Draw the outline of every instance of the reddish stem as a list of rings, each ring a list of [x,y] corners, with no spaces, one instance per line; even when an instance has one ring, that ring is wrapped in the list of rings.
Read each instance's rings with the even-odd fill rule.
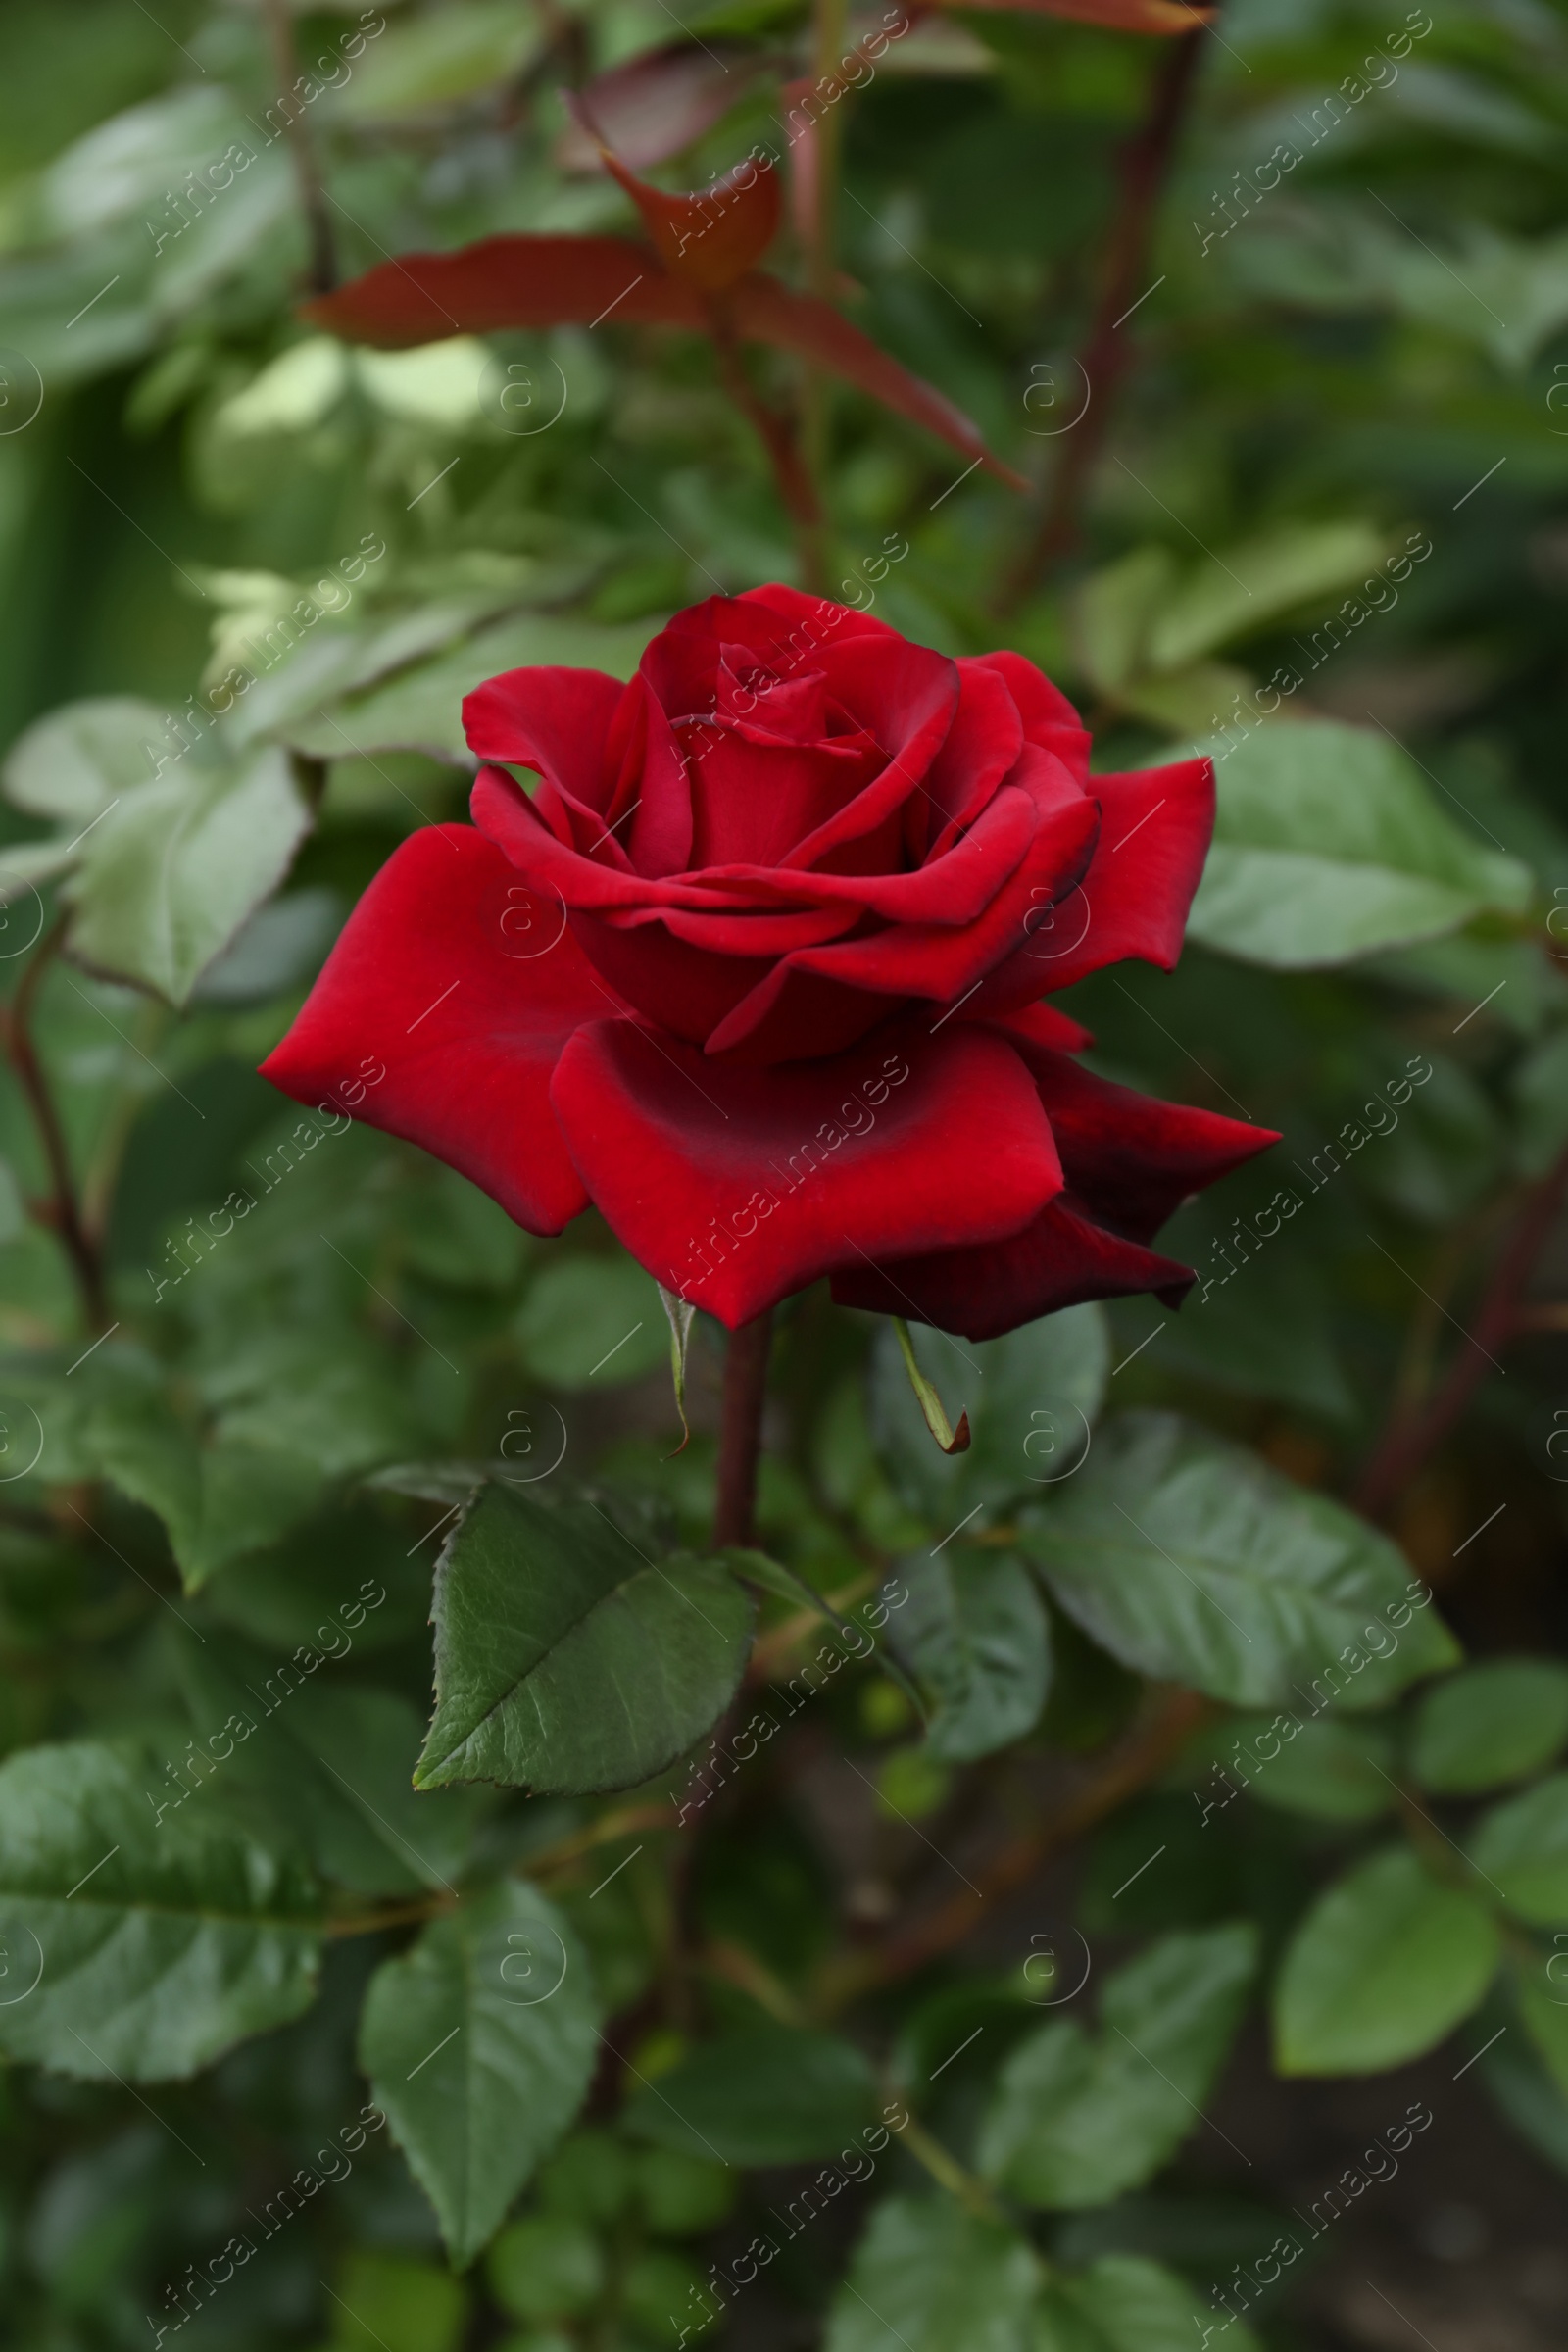
[[[1544,1180],[1532,1190],[1495,1263],[1472,1328],[1433,1398],[1423,1410],[1394,1419],[1365,1466],[1353,1495],[1358,1508],[1370,1516],[1380,1515],[1398,1497],[1429,1455],[1455,1425],[1495,1355],[1520,1327],[1520,1296],[1568,1192],[1568,1152],[1564,1152]]]
[[[725,1361],[713,1536],[714,1545],[746,1545],[752,1541],[759,1456],[771,1337],[771,1309],[732,1333]]]
[[[105,1329],[109,1321],[103,1268],[98,1246],[86,1227],[78,1201],[63,1127],[31,1036],[31,1016],[38,986],[65,934],[66,918],[62,917],[42,942],[24,974],[11,1004],[0,1008],[0,1040],[31,1111],[45,1154],[53,1187],[48,1201],[34,1208],[33,1214],[57,1235],[72,1261],[88,1326],[97,1333]]]
[[[1142,291],[1157,205],[1200,63],[1200,31],[1174,38],[1154,77],[1147,118],[1121,152],[1119,200],[1106,250],[1102,290],[1081,363],[1090,391],[1089,408],[1068,435],[1035,532],[1005,580],[998,608],[1004,614],[1021,603],[1041,575],[1077,542],[1083,490],[1103,444],[1120,382],[1131,367],[1137,348],[1134,333],[1117,331]]]

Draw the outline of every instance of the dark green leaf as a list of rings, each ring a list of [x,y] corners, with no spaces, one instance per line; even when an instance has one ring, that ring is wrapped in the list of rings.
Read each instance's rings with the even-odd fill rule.
[[[739,1684],[749,1648],[755,1604],[724,1567],[679,1555],[656,1563],[590,1500],[552,1508],[499,1485],[484,1488],[444,1546],[435,1578],[436,1709],[415,1779],[420,1788],[476,1778],[568,1792],[635,1786],[672,1762],[714,1723]]]
[[[669,1357],[669,1327],[656,1282],[626,1256],[564,1257],[544,1266],[531,1283],[516,1321],[517,1336],[525,1367],[545,1385],[565,1391],[615,1387],[643,1377],[662,1366]]]
[[[450,1883],[465,1861],[474,1826],[474,1792],[461,1789],[420,1794],[410,1784],[423,1729],[413,1705],[393,1692],[336,1681],[332,1656],[307,1642],[282,1662],[238,1647],[210,1633],[201,1645],[182,1645],[180,1668],[202,1753],[226,1752],[222,1770],[259,1791],[279,1819],[296,1825],[321,1874],[361,1892],[393,1894]]]
[[[1293,1737],[1282,1739],[1276,1726],[1290,1727],[1293,1717],[1234,1723],[1224,1743],[1225,1754],[1235,1760],[1239,1741],[1242,1759],[1226,1766],[1232,1778],[1243,1779],[1253,1796],[1283,1810],[1324,1820],[1355,1823],[1376,1818],[1397,1802],[1397,1789],[1391,1772],[1393,1756],[1387,1736],[1371,1726],[1323,1719],[1298,1721]]]
[[[582,1956],[555,1908],[531,1887],[512,1881],[465,1901],[456,1913],[427,1927],[408,1954],[383,1963],[370,1983],[360,2026],[359,2059],[417,2180],[430,2197],[455,2263],[466,2265],[494,2235],[512,2200],[572,2119],[588,2087],[599,2049],[595,2008]]]
[[[1292,1939],[1274,1990],[1275,2062],[1287,2075],[1369,2074],[1396,2066],[1436,2045],[1482,2001],[1501,1952],[1496,1929],[1483,1900],[1433,1879],[1407,1849],[1384,1851],[1359,1865],[1318,1898]]]
[[[1037,2259],[1025,2241],[1004,2224],[972,2215],[951,2198],[900,2196],[883,2203],[874,2214],[831,2309],[824,2352],[1028,2352],[1030,2307],[1041,2272]]]
[[[984,2173],[1028,2204],[1075,2210],[1104,2203],[1154,2175],[1194,2129],[1238,2027],[1256,1964],[1256,1932],[1239,1925],[1164,1936],[1109,1980],[1102,2000],[1102,2034],[1093,2041],[1073,2019],[1053,2019],[1033,2034],[1009,2056],[981,2128],[979,2160]]]
[[[190,2075],[235,2041],[297,2017],[313,1997],[318,1948],[317,1892],[303,1857],[287,1843],[267,1846],[208,1789],[183,1797],[154,1752],[84,1741],[23,1751],[0,1767],[0,1928],[9,1961],[8,1993],[0,2002],[0,2042],[10,2055],[85,2077],[151,2081]]]
[[[1295,1485],[1248,1451],[1169,1413],[1131,1413],[1098,1433],[1090,1460],[1051,1503],[1028,1514],[1019,1542],[1063,1608],[1122,1663],[1240,1705],[1277,1704],[1304,1697],[1309,1707],[1334,1697],[1347,1707],[1382,1703],[1408,1681],[1455,1662],[1458,1649],[1445,1627],[1424,1611],[1429,1597],[1390,1540],[1337,1502]]]
[[[896,1653],[935,1702],[926,1737],[931,1753],[947,1761],[965,1761],[987,1754],[1029,1733],[1040,1716],[1050,1682],[1050,1628],[1044,1605],[1025,1568],[1011,1556],[983,1553],[973,1547],[951,1546],[938,1555],[904,1559],[897,1571],[909,1598],[889,1621],[889,1638]]]
[[[667,2148],[746,2167],[801,2163],[831,2156],[861,2133],[877,2113],[876,2082],[867,2062],[853,2044],[830,2035],[762,2025],[709,2042],[656,2081],[643,2082],[627,2103],[627,2129]]]
[[[1258,2352],[1258,2338],[1239,2320],[1215,2321],[1215,2305],[1201,2301],[1185,2279],[1157,2263],[1134,2255],[1114,2254],[1102,2257],[1078,2276],[1064,2275],[1054,2280],[1040,2301],[1033,2352],[1194,2352],[1222,2329],[1230,2352]]]

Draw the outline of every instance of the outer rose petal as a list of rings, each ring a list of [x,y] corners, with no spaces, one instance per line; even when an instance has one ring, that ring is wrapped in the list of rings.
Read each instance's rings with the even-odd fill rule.
[[[975,1008],[995,1012],[1031,1002],[1123,958],[1140,958],[1168,971],[1178,960],[1189,906],[1202,870],[1214,822],[1213,765],[1206,758],[1130,774],[1092,776],[1086,788],[1102,805],[1102,822],[1093,860],[1079,892],[1027,921],[1028,936],[1019,950],[991,974]]]
[[[931,1040],[918,1023],[895,1020],[832,1060],[760,1070],[720,1064],[623,1021],[598,1021],[579,1030],[562,1056],[552,1088],[553,1106],[596,1204],[634,1256],[662,1283],[735,1327],[823,1274],[869,1256],[898,1255],[994,1239],[1025,1225],[1060,1188],[1060,1169],[1035,1085],[1014,1050],[996,1034],[969,1029]]]
[[[583,1020],[601,1017],[615,1002],[597,979],[552,900],[528,893],[514,867],[485,837],[465,826],[441,825],[422,828],[399,848],[360,900],[293,1027],[262,1067],[262,1074],[297,1101],[340,1101],[365,1121],[420,1146],[481,1186],[519,1225],[539,1234],[557,1233],[589,1202],[549,1104],[549,1084],[562,1048]],[[372,1082],[368,1068],[380,1064],[385,1074]],[[563,934],[546,947],[559,920]]]
[[[1067,1186],[1026,1229],[984,1248],[951,1250],[835,1276],[832,1295],[843,1304],[915,1317],[979,1341],[1053,1311],[1087,1300],[1151,1290],[1175,1306],[1196,1279],[1189,1269],[1146,1247],[1180,1202],[1279,1140],[1276,1134],[1190,1106],[1169,1103],[1100,1078],[1052,1049],[1048,1007],[1034,1007],[1001,1025],[1037,1076]]]
[[[1168,1102],[1101,1078],[1041,1043],[1022,1022],[1004,1027],[1035,1074],[1072,1194],[1103,1226],[1146,1245],[1185,1199],[1213,1183],[1281,1139],[1277,1133],[1192,1106]]]
[[[832,1297],[843,1305],[917,1319],[976,1341],[992,1338],[1070,1304],[1151,1290],[1175,1305],[1196,1278],[1187,1267],[1110,1233],[1084,1216],[1070,1195],[1062,1195],[1017,1234],[986,1246],[902,1259],[890,1258],[832,1277]]]

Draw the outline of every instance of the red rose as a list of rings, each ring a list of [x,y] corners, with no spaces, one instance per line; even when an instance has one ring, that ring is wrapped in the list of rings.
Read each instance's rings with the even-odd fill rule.
[[[1017,654],[950,660],[863,614],[776,585],[689,609],[653,640],[630,685],[593,671],[541,667],[494,678],[465,703],[467,737],[482,759],[469,826],[427,826],[401,847],[362,899],[296,1023],[263,1069],[288,1095],[340,1106],[422,1146],[471,1178],[531,1232],[556,1233],[591,1201],[652,1275],[734,1327],[824,1274],[840,1300],[984,1338],[1080,1300],[1149,1289],[1177,1299],[1194,1277],[1147,1246],[1176,1204],[1276,1139],[1260,1129],[1139,1096],[1075,1064],[1089,1034],[1039,998],[1123,956],[1172,966],[1212,828],[1212,769],[1205,759],[1122,776],[1089,776],[1088,738],[1066,699]]]

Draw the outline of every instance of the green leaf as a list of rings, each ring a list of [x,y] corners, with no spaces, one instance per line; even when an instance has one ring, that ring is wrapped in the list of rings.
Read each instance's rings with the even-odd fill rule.
[[[949,1421],[967,1415],[972,1443],[964,1452],[946,1456],[934,1442],[906,1375],[896,1333],[884,1319],[877,1335],[869,1378],[873,1437],[898,1493],[946,1530],[980,1505],[994,1512],[1023,1497],[1043,1494],[1081,1459],[1104,1391],[1109,1362],[1108,1330],[1101,1308],[1091,1304],[1060,1311],[989,1342],[958,1341],[921,1324],[909,1334],[917,1362],[939,1393]]]
[[[1474,1866],[1499,1889],[1504,1899],[1525,1919],[1544,1926],[1568,1921],[1568,1773],[1559,1772],[1488,1812],[1468,1847]]]
[[[483,1488],[442,1548],[434,1588],[436,1709],[416,1775],[416,1787],[479,1778],[565,1793],[636,1786],[675,1760],[716,1721],[740,1682],[756,1614],[752,1598],[722,1565],[678,1555],[657,1564],[591,1500],[551,1507],[498,1484]]]
[[[467,2310],[464,2287],[443,2268],[394,2253],[356,2248],[349,2252],[336,2276],[331,2307],[333,2352],[458,2352]]]
[[[1544,1039],[1517,1064],[1508,1083],[1516,1113],[1516,1152],[1519,1168],[1524,1175],[1537,1178],[1545,1175],[1568,1144],[1568,1029],[1558,1029]]]
[[[485,2268],[492,2294],[505,2312],[517,2320],[539,2322],[575,2315],[589,2308],[603,2292],[605,2264],[600,2239],[583,2222],[559,2214],[534,2214],[513,2224],[494,2241]]]
[[[632,677],[648,642],[662,624],[658,616],[620,627],[600,626],[584,620],[532,614],[500,622],[360,696],[349,698],[288,726],[286,739],[298,749],[320,757],[373,756],[393,749],[422,751],[439,760],[466,764],[471,760],[460,717],[463,698],[494,675],[514,667],[547,664],[593,667],[622,678]]]
[[[1190,915],[1189,936],[1242,959],[1284,970],[1331,967],[1368,953],[1453,931],[1487,909],[1518,914],[1529,905],[1533,885],[1526,866],[1471,838],[1435,799],[1419,767],[1384,733],[1322,718],[1262,723],[1238,744],[1219,739],[1200,747],[1215,757],[1217,803],[1214,842]]]
[[[432,108],[466,100],[517,76],[541,45],[542,29],[508,0],[458,0],[435,16],[406,21],[382,31],[333,105],[333,112],[357,123],[428,117]]]
[[[1568,2175],[1568,2091],[1559,2088],[1552,2072],[1542,2060],[1531,2021],[1523,2015],[1523,2002],[1509,1999],[1499,1985],[1477,2016],[1471,2029],[1482,2044],[1475,2070],[1512,2129],[1560,2172]]]
[[[457,1912],[428,1926],[408,1953],[380,1965],[368,1990],[359,2033],[359,2059],[418,2181],[432,2200],[453,2261],[466,2266],[495,2233],[513,2199],[571,2121],[586,2093],[600,2046],[595,2007],[582,1955],[556,1909],[530,1886],[509,1881],[464,1902]]]
[[[1208,1931],[1165,1936],[1109,1980],[1101,2004],[1102,2032],[1093,2041],[1073,2019],[1053,2019],[1021,2042],[1004,2065],[980,2132],[979,2160],[983,2173],[1029,2205],[1074,2210],[1102,2204],[1152,2177],[1194,2129],[1238,2027],[1256,1964],[1256,1934],[1250,1926],[1231,1925]]]
[[[1332,1499],[1298,1487],[1250,1452],[1171,1414],[1139,1411],[1097,1432],[1091,1458],[1047,1507],[1026,1514],[1018,1541],[1064,1610],[1122,1663],[1245,1707],[1336,1697],[1346,1707],[1383,1703],[1407,1682],[1458,1661],[1457,1645],[1441,1622],[1428,1615],[1401,1553],[1379,1532]]]
[[[1256,634],[1276,620],[1321,601],[1376,569],[1387,551],[1384,535],[1362,521],[1287,524],[1264,536],[1227,549],[1221,561],[1196,561],[1176,595],[1162,601],[1153,617],[1148,644],[1148,665],[1157,672],[1179,671],[1236,639]]]
[[[633,2133],[665,2148],[741,2167],[796,2164],[831,2156],[864,2131],[877,2114],[876,2082],[869,2063],[853,2044],[831,2035],[761,2024],[705,2043],[669,2072],[640,2084],[626,2104],[625,2125]]]
[[[1495,1971],[1500,1951],[1498,1933],[1484,1902],[1468,1892],[1437,1883],[1408,1849],[1386,1850],[1359,1865],[1318,1898],[1294,1936],[1277,1981],[1274,1999],[1275,2062],[1286,2075],[1370,2074],[1398,2065],[1434,2047],[1480,2003]]]
[[[1531,2038],[1545,2065],[1558,2091],[1568,2099],[1568,1970],[1563,1952],[1558,1951],[1546,1962],[1542,1974],[1522,1978],[1518,1987],[1519,2008]],[[1555,1964],[1558,1972],[1555,1978],[1549,1973]]]
[[[310,1512],[320,1496],[324,1482],[318,1465],[297,1456],[240,1443],[200,1444],[194,1434],[169,1417],[159,1399],[143,1398],[133,1402],[115,1399],[94,1415],[90,1440],[101,1469],[124,1494],[155,1512],[163,1520],[187,1592],[194,1592],[223,1564],[270,1544]]]
[[[1031,2352],[1199,2352],[1210,2333],[1224,2332],[1230,2352],[1259,2352],[1257,2336],[1234,2318],[1216,2325],[1214,2304],[1201,2302],[1186,2280],[1157,2263],[1134,2255],[1112,2254],[1101,2258],[1081,2274],[1058,2276],[1041,2298]]]
[[[295,1824],[321,1875],[363,1893],[410,1893],[433,1886],[449,1886],[465,1861],[474,1827],[474,1793],[464,1789],[421,1795],[410,1784],[423,1727],[413,1705],[395,1693],[334,1679],[332,1652],[303,1642],[289,1660],[276,1662],[209,1631],[200,1643],[181,1643],[178,1668],[197,1732],[197,1752],[221,1756],[219,1770],[260,1792],[280,1820]]]
[[[168,714],[154,704],[127,697],[95,697],[69,704],[33,723],[16,742],[0,772],[6,799],[30,814],[54,820],[74,835],[93,821],[117,797],[145,785],[152,778],[158,753],[167,749]]]
[[[926,1738],[930,1752],[946,1761],[964,1762],[989,1753],[1029,1733],[1040,1716],[1050,1683],[1050,1629],[1046,1611],[1027,1570],[1016,1559],[955,1545],[934,1557],[923,1555],[902,1561],[897,1572],[909,1597],[888,1626],[894,1651],[935,1703]]]
[[[1411,1769],[1418,1783],[1438,1793],[1458,1795],[1471,1794],[1525,1777],[1551,1762],[1568,1739],[1568,1670],[1546,1659],[1493,1660],[1466,1668],[1424,1694],[1416,1717],[1411,1751]]]
[[[613,1388],[644,1377],[667,1360],[670,1341],[669,1328],[657,1284],[623,1252],[611,1256],[564,1256],[543,1267],[531,1283],[514,1325],[524,1367],[547,1386],[567,1392]]]
[[[265,748],[226,764],[205,764],[192,753],[166,774],[124,793],[85,837],[77,869],[65,889],[74,912],[69,942],[73,954],[96,971],[148,987],[177,1005],[184,1004],[201,973],[227,947],[247,918],[279,885],[311,821],[283,751]]]
[[[1258,1799],[1283,1810],[1321,1820],[1355,1823],[1377,1818],[1397,1801],[1397,1789],[1388,1769],[1393,1760],[1387,1738],[1369,1726],[1321,1718],[1286,1718],[1297,1725],[1293,1738],[1281,1740],[1270,1720],[1259,1717],[1250,1723],[1238,1720],[1228,1730],[1253,1762],[1232,1768]],[[1259,1740],[1271,1736],[1278,1753],[1259,1752]]]
[[[875,2212],[831,2307],[824,2352],[1028,2352],[1030,2308],[1040,2275],[1039,2262],[1026,2242],[1004,2224],[973,2215],[952,2199],[902,2195],[886,2201]]]
[[[289,1845],[266,1846],[210,1792],[179,1804],[161,1759],[142,1749],[85,1741],[24,1750],[0,1766],[0,1931],[12,1970],[0,2008],[0,2045],[11,2055],[82,2077],[154,2081],[188,2076],[239,2039],[298,2017],[314,1996],[318,1948],[317,1892],[303,1857]]]

